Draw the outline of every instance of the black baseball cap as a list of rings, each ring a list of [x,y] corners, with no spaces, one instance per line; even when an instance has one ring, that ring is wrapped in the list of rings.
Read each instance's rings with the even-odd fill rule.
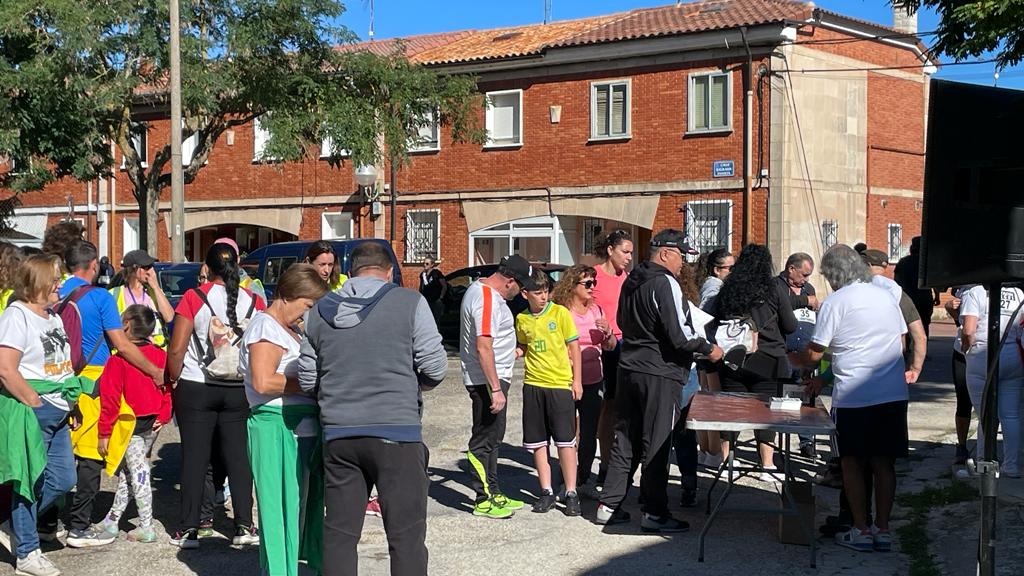
[[[523,289],[530,291],[537,289],[537,284],[532,280],[533,269],[529,262],[518,254],[505,257],[500,261],[498,271],[502,274],[516,280]]]
[[[656,234],[652,239],[650,243],[651,248],[659,248],[666,247],[679,249],[682,254],[696,255],[700,253],[693,248],[688,237],[681,231],[674,229],[664,229]]]
[[[157,261],[144,250],[137,249],[138,250],[133,250],[125,254],[122,260],[122,266],[135,266],[141,268],[145,268],[153,265]]]
[[[861,253],[862,260],[869,266],[887,267],[889,263],[889,259],[887,254],[879,250],[873,249],[868,249]]]

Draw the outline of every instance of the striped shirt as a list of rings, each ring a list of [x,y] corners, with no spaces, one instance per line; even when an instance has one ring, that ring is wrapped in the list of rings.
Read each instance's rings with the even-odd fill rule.
[[[498,378],[502,381],[511,381],[515,357],[516,339],[514,319],[504,299],[498,292],[480,281],[475,281],[467,289],[462,300],[460,312],[460,358],[465,386],[488,385],[477,354],[476,341],[478,336],[488,336],[492,338],[495,366]]]

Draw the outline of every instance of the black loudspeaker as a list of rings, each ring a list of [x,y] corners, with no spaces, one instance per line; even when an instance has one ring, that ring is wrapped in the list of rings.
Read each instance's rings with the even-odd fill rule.
[[[967,284],[1003,282],[1024,279],[1024,145],[1024,91],[996,88],[932,79],[930,89],[920,271],[920,286],[939,288]]]

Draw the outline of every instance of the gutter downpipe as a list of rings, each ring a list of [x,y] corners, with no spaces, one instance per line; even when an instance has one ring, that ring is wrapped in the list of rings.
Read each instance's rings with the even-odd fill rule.
[[[744,114],[744,131],[743,135],[744,149],[743,179],[744,183],[743,203],[744,207],[742,242],[744,246],[753,242],[752,224],[753,220],[752,191],[752,137],[753,125],[752,121],[753,103],[753,79],[752,56],[746,33],[746,27],[740,27],[740,33],[747,55],[747,60],[744,72],[743,81],[745,89]]]

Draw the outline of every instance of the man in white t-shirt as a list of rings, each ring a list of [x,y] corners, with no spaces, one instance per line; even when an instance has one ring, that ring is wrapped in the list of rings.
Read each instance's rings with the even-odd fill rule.
[[[917,376],[904,368],[903,337],[907,329],[896,300],[884,289],[872,284],[869,269],[856,251],[846,245],[837,245],[828,251],[822,260],[821,271],[835,292],[824,300],[818,314],[814,335],[807,354],[812,364],[817,364],[828,347],[832,354],[832,370],[835,378],[832,401],[839,453],[843,472],[843,485],[850,503],[853,525],[849,531],[836,534],[837,544],[860,551],[891,550],[889,519],[895,494],[895,457],[906,457],[908,450],[907,410],[909,397],[907,383]],[[875,525],[867,526],[868,505],[864,477],[869,468],[873,474],[876,491]],[[821,388],[821,380],[814,380],[808,387],[814,394]]]
[[[472,485],[476,494],[473,515],[491,518],[506,518],[525,505],[521,501],[510,499],[501,492],[497,477],[498,449],[504,437],[506,426],[506,396],[510,388],[515,358],[516,342],[514,319],[505,301],[510,300],[523,290],[533,290],[532,268],[526,260],[516,254],[502,259],[495,273],[470,285],[463,297],[460,313],[460,357],[464,382],[472,399],[473,423],[467,454],[472,470]]]

